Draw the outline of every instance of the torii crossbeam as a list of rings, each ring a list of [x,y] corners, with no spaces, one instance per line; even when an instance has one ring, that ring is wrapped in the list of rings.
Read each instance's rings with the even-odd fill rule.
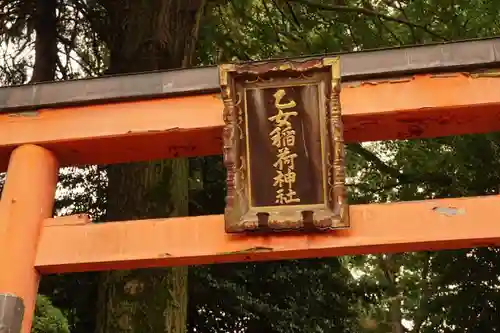
[[[319,234],[233,235],[224,233],[223,216],[176,218],[101,224],[92,224],[86,216],[51,217],[59,165],[104,164],[185,156],[203,156],[221,153],[222,108],[216,67],[200,68],[1,88],[0,93],[0,171],[8,170],[7,179],[0,203],[0,323],[16,332],[29,333],[40,274],[98,270],[123,269],[245,261],[258,261],[367,253],[449,249],[500,244],[500,227],[487,217],[500,215],[500,199],[496,196],[350,206],[350,229]],[[343,84],[341,99],[346,142],[398,139],[425,138],[472,133],[483,133],[500,130],[500,38],[444,44],[341,54]],[[25,306],[24,318],[20,309]]]

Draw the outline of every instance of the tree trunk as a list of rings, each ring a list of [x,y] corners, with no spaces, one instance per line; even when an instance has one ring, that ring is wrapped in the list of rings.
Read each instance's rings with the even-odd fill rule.
[[[34,83],[50,81],[54,81],[58,57],[57,46],[57,15],[56,13],[58,2],[57,0],[35,0],[35,7],[33,12],[34,16],[34,28],[36,33],[35,42],[35,60],[32,77],[30,82]],[[42,308],[46,299],[38,297],[36,304],[34,325],[39,318],[37,316]],[[0,196],[3,190],[4,176],[0,174]],[[49,318],[56,321],[60,318]],[[32,331],[34,326],[33,324]]]
[[[402,323],[401,300],[400,294],[396,282],[396,275],[399,270],[399,266],[395,263],[395,255],[391,254],[385,255],[379,255],[379,264],[384,274],[384,276],[388,285],[387,288],[387,293],[390,299],[390,317],[392,329],[391,332],[394,333],[404,333],[405,331]]]
[[[110,66],[107,74],[138,72],[187,66],[192,59],[198,31],[199,23],[204,4],[200,1],[173,0],[151,1],[134,0],[122,1],[113,1],[101,0],[101,5],[105,8],[111,26],[101,30],[101,37],[108,45],[110,52]],[[182,333],[186,332],[187,313],[187,267],[148,269],[103,273],[103,282],[100,287],[98,306],[97,333],[149,333],[153,332]],[[114,165],[108,167],[108,194],[107,221],[115,221],[133,219],[188,215],[188,175],[189,167],[187,159],[171,159],[162,161]]]
[[[176,332],[185,332],[187,309],[187,267],[165,269],[150,269],[104,273],[100,294],[98,317],[98,333],[122,332]],[[148,218],[170,215],[187,215],[187,188],[188,166],[186,158],[173,160],[110,166],[108,170],[109,183],[108,194],[108,218],[114,220]]]
[[[35,45],[35,62],[31,82],[34,83],[54,80],[58,57],[57,40],[57,17],[56,12],[57,4],[57,0],[36,0],[36,4],[34,10],[34,26],[36,34]]]

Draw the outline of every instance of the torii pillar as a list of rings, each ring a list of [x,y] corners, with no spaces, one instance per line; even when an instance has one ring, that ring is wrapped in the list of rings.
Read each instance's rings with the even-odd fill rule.
[[[58,175],[58,162],[54,155],[44,148],[33,145],[24,145],[17,148],[12,152],[7,173],[7,177],[0,202],[0,332],[29,333],[31,326],[40,276],[34,266],[38,242],[44,219],[52,217],[53,206]]]

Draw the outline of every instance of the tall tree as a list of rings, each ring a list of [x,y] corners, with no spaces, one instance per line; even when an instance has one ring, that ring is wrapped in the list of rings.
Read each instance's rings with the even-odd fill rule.
[[[56,11],[58,4],[58,0],[35,0],[34,19],[34,29],[36,34],[35,47],[35,62],[31,82],[34,83],[54,80],[58,58],[58,30],[57,28],[58,24]]]
[[[109,63],[107,74],[116,74],[185,67],[192,64],[200,23],[205,5],[203,1],[168,0],[146,1],[131,0],[125,1],[100,0],[97,7],[89,9],[89,17],[93,19],[93,27],[109,50]],[[181,333],[186,331],[187,311],[187,290],[188,272],[187,267],[109,272],[103,274],[98,309],[98,333],[140,332],[154,332]],[[188,215],[188,181],[189,165],[187,159],[178,158],[160,161],[114,165],[108,166],[107,220],[120,221],[118,220]]]

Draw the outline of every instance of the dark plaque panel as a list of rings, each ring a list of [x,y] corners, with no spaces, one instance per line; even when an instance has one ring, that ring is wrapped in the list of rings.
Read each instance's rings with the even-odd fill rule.
[[[224,115],[224,162],[227,169],[227,191],[225,217],[227,232],[283,230],[295,230],[299,229],[320,230],[348,227],[348,207],[346,201],[344,182],[344,151],[340,104],[340,70],[337,57],[296,62],[275,62],[241,65],[221,65],[220,70],[221,88],[225,106]]]
[[[246,89],[245,99],[246,103],[246,112],[245,116],[248,126],[247,140],[248,160],[253,161],[249,165],[251,205],[255,207],[282,205],[301,205],[320,204],[324,202],[324,191],[322,170],[321,137],[315,130],[320,128],[318,89],[318,84],[310,84],[290,87],[256,88]]]

